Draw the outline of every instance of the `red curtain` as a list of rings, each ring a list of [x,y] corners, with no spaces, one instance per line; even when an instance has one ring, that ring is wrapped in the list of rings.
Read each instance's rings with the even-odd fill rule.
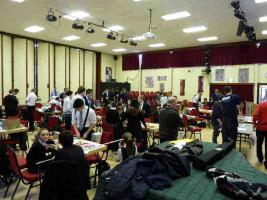
[[[262,63],[267,63],[267,44],[263,43],[258,49],[254,44],[238,44],[227,46],[211,47],[210,63],[212,66],[229,65],[249,64]],[[151,52],[143,54],[143,69],[154,69],[161,68],[178,67],[182,67],[203,66],[204,62],[204,48],[189,48],[187,49],[183,49],[172,51],[168,50],[159,52]],[[138,69],[139,62],[138,61],[138,54],[132,54],[128,55],[123,55],[123,70],[134,70]]]
[[[184,80],[180,80],[180,96],[185,96],[185,80],[183,79]]]
[[[246,101],[253,102],[254,100],[254,85],[252,84],[210,84],[210,97],[213,94],[215,89],[219,89],[219,90],[223,95],[223,87],[227,85],[231,86],[233,90],[233,93],[236,94],[240,95],[241,102],[242,101]]]

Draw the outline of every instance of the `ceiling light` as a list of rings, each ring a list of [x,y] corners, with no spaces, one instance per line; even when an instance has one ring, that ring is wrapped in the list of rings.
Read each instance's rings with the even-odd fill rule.
[[[74,21],[78,18],[76,18],[70,15],[64,15],[63,18],[73,21]]]
[[[96,47],[103,47],[108,45],[104,43],[94,43],[96,44],[92,44],[89,46]]]
[[[120,31],[125,29],[121,26],[117,25],[113,26],[111,26],[107,28],[101,29],[106,32],[115,31]]]
[[[24,2],[26,0],[12,0],[12,1],[20,3]]]
[[[28,27],[23,30],[29,32],[30,32],[34,33],[43,31],[45,28],[35,25]]]
[[[78,19],[82,19],[91,16],[89,14],[83,11],[75,11],[71,13],[70,12],[70,16],[71,16]]]
[[[187,28],[183,29],[183,32],[187,33],[191,33],[205,31],[208,29],[204,26],[199,26],[195,27]]]
[[[127,49],[121,48],[117,49],[114,49],[111,51],[116,52],[122,52],[127,51]]]
[[[83,30],[84,28],[84,26],[79,24],[79,23],[77,20],[72,26],[73,29]]]
[[[133,46],[137,46],[137,43],[132,40],[130,40],[129,45]]]
[[[70,41],[76,40],[81,38],[79,36],[71,35],[69,36],[67,36],[61,39],[65,40]]]
[[[267,0],[255,0],[255,3],[262,3],[267,2]]]
[[[157,44],[153,44],[149,45],[149,47],[154,48],[166,46],[165,45],[164,43],[155,43]]]
[[[167,21],[179,19],[191,16],[191,15],[190,13],[186,11],[181,11],[183,12],[178,12],[162,16],[161,18]]]
[[[114,40],[116,40],[116,36],[113,35],[113,32],[111,32],[107,35],[107,39]]]
[[[95,33],[95,30],[93,28],[89,27],[86,29],[87,34],[88,33]]]
[[[197,40],[200,42],[211,41],[218,40],[218,37],[216,36],[211,36],[213,37],[208,37],[198,38]]]
[[[262,33],[263,35],[267,35],[267,30],[263,30]]]
[[[127,37],[126,39],[124,36],[123,37],[122,35],[120,42],[123,43],[128,43]]]
[[[46,16],[47,21],[52,22],[53,22],[57,21],[57,17],[55,16],[53,11],[51,10],[53,9],[49,9],[48,11],[47,18]]]
[[[259,20],[261,22],[266,22],[267,20],[267,16],[262,16],[264,17],[260,17]]]
[[[143,0],[134,0],[135,2],[139,2]]]
[[[147,39],[143,36],[137,36],[133,38],[130,38],[135,41],[141,41]]]

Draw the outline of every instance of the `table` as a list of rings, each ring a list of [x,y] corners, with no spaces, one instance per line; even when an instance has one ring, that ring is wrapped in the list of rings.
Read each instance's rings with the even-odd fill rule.
[[[10,130],[6,130],[4,129],[0,130],[0,135],[3,134],[9,135],[19,133],[26,133],[28,130],[28,128],[23,126],[20,126],[22,127]]]
[[[187,177],[183,177],[178,179],[174,182],[172,187],[161,191],[158,191],[150,189],[145,199],[148,200],[231,200],[219,192],[213,180],[208,178],[205,171],[199,171],[192,168],[191,176]],[[267,175],[253,167],[245,158],[241,153],[236,150],[233,150],[228,154],[221,160],[214,164],[215,168],[216,167],[222,168],[228,172],[236,172],[248,181],[256,183],[260,182],[261,183],[267,184]],[[208,143],[204,143],[204,152],[208,151],[216,146],[216,144]],[[160,145],[163,148],[168,145],[168,143],[164,143]]]
[[[239,116],[239,121],[245,123],[253,124],[253,117],[249,116]]]
[[[36,108],[36,111],[43,115],[59,115],[63,112],[60,110],[54,110],[50,112],[51,111],[46,112],[41,108]]]
[[[203,114],[212,114],[212,110],[208,110],[199,108],[199,112]]]
[[[245,142],[249,143],[251,149],[251,142],[246,139],[251,139],[250,137],[253,133],[254,129],[253,131],[253,125],[248,123],[243,123],[245,124],[239,124],[238,128],[238,132],[239,138],[237,141],[239,141],[239,151],[241,151],[242,141]],[[243,139],[245,140],[242,140]]]

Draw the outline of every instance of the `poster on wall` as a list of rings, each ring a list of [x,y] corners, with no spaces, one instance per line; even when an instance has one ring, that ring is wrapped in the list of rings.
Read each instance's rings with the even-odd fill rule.
[[[165,90],[165,84],[164,83],[160,83],[160,86],[159,91],[164,92]]]
[[[258,102],[260,103],[264,101],[267,101],[267,85],[260,85],[259,87]]]
[[[216,69],[215,74],[215,81],[224,81],[225,77],[225,69]]]
[[[238,78],[239,82],[240,83],[248,83],[249,81],[249,69],[247,68],[243,68],[239,69],[239,80]]]
[[[198,79],[198,92],[202,92],[201,93],[203,92],[204,80],[204,76],[199,76]]]
[[[148,88],[154,88],[155,83],[154,82],[154,77],[152,76],[146,76],[145,79],[145,87]]]
[[[111,82],[112,80],[112,68],[110,67],[106,67],[106,82]]]
[[[159,81],[167,81],[167,76],[158,76],[157,79]]]
[[[184,80],[180,80],[180,96],[185,96],[185,80],[183,79]]]

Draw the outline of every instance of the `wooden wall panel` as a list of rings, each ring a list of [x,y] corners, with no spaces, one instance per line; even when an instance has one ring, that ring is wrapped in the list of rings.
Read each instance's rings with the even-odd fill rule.
[[[2,106],[2,102],[4,93],[3,89],[4,85],[3,85],[4,83],[2,71],[3,71],[3,58],[2,60],[3,56],[2,54],[3,52],[3,44],[2,39],[3,41],[3,35],[0,35],[0,102]]]
[[[93,80],[92,82],[94,74],[93,65],[93,55],[94,53],[87,51],[85,53],[85,71],[84,75],[85,79],[85,84],[84,84],[86,88],[94,89],[93,88]]]
[[[50,58],[49,56],[50,62],[50,76],[49,91],[51,92],[54,86],[54,45],[50,44],[49,43],[50,47],[49,46],[50,50]]]
[[[63,46],[56,46],[56,50],[55,57],[56,55],[55,70],[55,79],[56,85],[58,89],[58,91],[62,92],[65,86],[65,79],[66,75],[65,64],[65,47]]]
[[[48,55],[48,44],[46,43],[39,43],[38,52],[38,91],[39,97],[40,97],[42,102],[47,102],[49,99],[49,95],[47,91],[48,91],[49,75]]]
[[[70,61],[71,59],[70,66],[70,78],[71,82],[70,83],[71,90],[74,92],[76,92],[78,87],[79,87],[79,51],[80,50],[76,49],[71,48],[70,53],[71,57]]]
[[[8,94],[8,91],[12,88],[12,84],[11,79],[12,79],[11,68],[11,38],[7,36],[4,35],[3,38],[3,47],[4,45],[3,52],[3,70],[4,90],[4,96]]]
[[[28,62],[27,60],[28,66],[28,71],[27,69],[28,77],[28,92],[30,92],[30,90],[34,88],[34,45],[33,41],[28,40]]]

